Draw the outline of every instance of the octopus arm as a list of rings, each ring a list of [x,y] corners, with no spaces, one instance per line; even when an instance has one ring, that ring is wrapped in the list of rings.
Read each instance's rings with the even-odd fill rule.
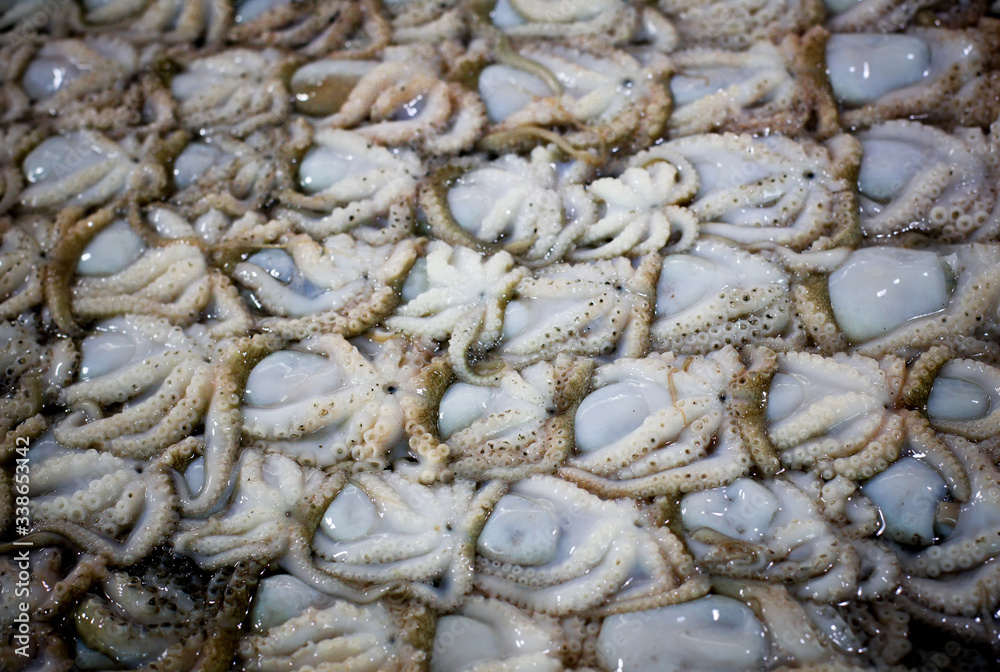
[[[938,544],[913,552],[899,552],[903,568],[911,575],[936,577],[940,574],[971,569],[997,554],[1000,537],[1000,477],[996,467],[977,445],[961,437],[943,434],[942,439],[960,461],[969,478],[972,494],[968,501],[960,505],[954,529]]]
[[[189,324],[195,321],[211,299],[211,284],[205,259],[197,248],[181,243],[154,250],[118,274],[102,278],[80,278],[73,288],[72,304],[74,313],[84,318],[99,319],[128,313],[145,314],[166,318],[176,323]]]
[[[12,228],[3,233],[3,241],[0,247],[0,319],[13,319],[41,302],[43,295],[42,274],[40,268],[40,246],[29,234],[17,228]]]
[[[34,528],[40,532],[50,532],[62,535],[88,553],[101,556],[120,566],[130,566],[145,556],[172,531],[177,522],[176,499],[166,472],[160,469],[147,470],[141,480],[129,483],[115,477],[116,471],[127,479],[134,475],[134,470],[124,466],[124,461],[108,456],[101,467],[95,464],[94,450],[79,455],[84,464],[90,463],[106,475],[86,483],[76,482],[75,475],[67,475],[54,481],[43,477],[38,485],[32,484],[35,502],[33,509]],[[87,493],[79,499],[59,493],[64,489]],[[62,460],[57,457],[45,466],[55,469]]]
[[[175,479],[179,493],[179,508],[184,517],[200,517],[214,509],[236,478],[233,471],[240,445],[240,388],[250,369],[266,352],[275,346],[269,339],[258,336],[231,342],[231,351],[216,368],[213,391],[204,420],[205,432],[202,450],[204,459],[204,479],[198,491],[193,493],[183,479]],[[165,455],[164,459],[186,459],[186,450],[174,455]]]
[[[208,405],[215,377],[207,364],[191,368],[179,367],[157,388],[154,394],[114,415],[106,417],[88,417],[88,411],[76,412],[54,429],[55,439],[64,446],[77,448],[100,447],[117,455],[146,459],[152,457],[161,449],[183,439],[201,418]]]

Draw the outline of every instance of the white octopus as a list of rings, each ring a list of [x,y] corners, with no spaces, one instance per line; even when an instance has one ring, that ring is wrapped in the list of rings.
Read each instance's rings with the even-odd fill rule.
[[[688,353],[695,352],[703,353],[731,344],[772,343],[778,348],[785,339],[795,344],[796,333],[791,315],[792,303],[788,286],[788,275],[777,265],[764,256],[750,253],[712,237],[700,237],[691,250],[665,257],[660,269],[651,328],[651,337],[657,349]]]
[[[460,672],[464,670],[475,670],[479,672],[503,672],[507,670],[531,670],[539,672],[562,672],[563,667],[557,657],[564,643],[557,619],[536,613],[527,613],[501,600],[472,596],[457,611],[439,617],[435,626],[430,665],[431,672]]]
[[[585,226],[596,221],[597,210],[582,183],[591,170],[582,162],[562,160],[556,146],[534,148],[527,159],[510,153],[488,163],[457,161],[441,170],[420,192],[420,204],[434,234],[447,242],[486,249],[500,248],[507,251],[530,265],[541,265],[559,260],[566,255]]]
[[[127,41],[101,36],[84,40],[64,40],[47,42],[35,51],[14,55],[24,63],[19,64],[21,87],[18,91],[27,99],[24,104],[30,105],[36,112],[70,117],[84,115],[86,107],[97,108],[112,106],[120,101],[124,82],[138,69],[139,63],[137,50]],[[124,117],[118,116],[118,120],[121,124]]]
[[[929,390],[926,402],[926,412],[935,429],[947,433],[960,435],[972,441],[982,441],[998,435],[1000,431],[1000,369],[978,361],[966,359],[951,359],[940,368]]]
[[[649,349],[649,319],[658,255],[650,255],[640,260],[636,269],[626,258],[606,259],[576,264],[560,263],[545,267],[518,282],[514,296],[505,307],[499,351],[504,360],[516,366],[553,358],[559,353],[594,356],[642,357]]]
[[[281,155],[275,156],[274,146],[295,145],[298,141],[294,130],[291,136],[263,129],[242,140],[225,133],[207,134],[187,144],[173,159],[172,174],[173,190],[168,199],[186,215],[193,218],[201,217],[214,210],[236,217],[261,208],[271,197],[271,192],[286,186],[290,172]]]
[[[910,550],[898,550],[903,569],[912,576],[926,576],[930,577],[977,568],[997,554],[1000,537],[1000,478],[996,467],[980,447],[964,438],[951,435],[941,435],[941,439],[958,460],[968,477],[972,493],[967,501],[960,504],[952,527],[937,544],[919,546]],[[942,489],[940,499],[944,499]]]
[[[276,575],[262,581],[255,600],[254,613],[255,631],[241,639],[238,651],[246,670],[261,672],[279,667],[291,670],[315,670],[319,672],[401,672],[415,665],[421,652],[408,641],[410,635],[419,634],[424,621],[430,621],[426,615],[408,613],[379,602],[363,605],[329,598],[288,575]]]
[[[95,450],[70,450],[61,446],[50,434],[33,441],[29,456],[31,461],[30,508],[33,532],[37,534],[54,533],[65,537],[82,550],[121,566],[127,566],[139,561],[171,533],[177,521],[176,498],[164,465],[122,458]]]
[[[805,247],[843,225],[845,207],[853,207],[853,202],[842,199],[840,195],[852,189],[848,176],[860,153],[856,143],[848,136],[837,136],[825,146],[796,141],[779,135],[758,138],[747,135],[719,135],[705,134],[670,141],[650,151],[650,155],[674,163],[685,182],[694,178],[696,186],[689,202],[683,202],[701,219],[700,232],[728,238],[738,243],[772,242],[798,249]]]
[[[429,244],[427,255],[416,263],[402,289],[403,304],[385,322],[386,326],[410,335],[423,335],[439,341],[448,341],[449,359],[456,375],[471,382],[482,379],[474,370],[468,359],[469,350],[485,350],[495,345],[503,334],[504,310],[518,283],[525,274],[524,269],[517,267],[509,253],[501,251],[487,258],[468,248],[450,246],[438,240]]]
[[[966,125],[988,125],[996,117],[990,102],[997,93],[998,81],[990,75],[993,47],[1000,25],[993,22],[982,22],[979,27],[960,31],[937,28],[911,27],[901,34],[858,33],[832,35],[826,45],[826,63],[833,94],[844,109],[840,118],[845,125],[856,128],[895,118],[906,118],[918,114],[923,118]]]
[[[37,329],[29,323],[2,321],[0,325],[0,385],[0,430],[5,434],[41,411],[46,398],[65,383],[73,358],[71,354],[59,346],[45,346],[40,343]],[[14,446],[13,436],[8,436],[3,451],[9,457]]]
[[[838,354],[831,358],[800,352],[778,354],[776,369],[768,390],[766,411],[767,435],[780,454],[782,465],[795,469],[817,469],[830,478],[835,474],[844,474],[850,478],[869,477],[883,470],[900,454],[903,438],[903,418],[891,411],[899,393],[905,369],[902,361],[890,357],[879,361],[857,355]]]
[[[333,235],[320,245],[304,234],[282,236],[278,245],[257,252],[235,266],[232,277],[247,289],[252,302],[265,316],[259,319],[260,327],[288,338],[303,338],[322,329],[334,331],[350,336],[357,335],[390,313],[398,301],[398,292],[417,257],[417,243],[411,239],[375,247],[356,240],[347,234]]]
[[[115,143],[99,132],[88,130],[79,130],[46,138],[25,157],[21,167],[28,185],[20,194],[19,201],[22,207],[31,210],[56,210],[69,206],[86,207],[101,204],[120,198],[134,198],[166,183],[163,168],[144,159],[144,150],[135,146],[133,142]]]
[[[994,322],[989,319],[994,309],[1000,278],[1000,252],[995,247],[982,245],[960,245],[937,251],[871,247],[851,252],[828,277],[830,322],[853,344],[852,351],[871,356],[927,347],[940,341],[951,342],[972,354],[994,351],[995,347],[987,336]]]
[[[122,456],[147,459],[187,436],[200,421],[207,408],[215,379],[214,372],[198,346],[176,328],[163,321],[141,316],[119,317],[99,324],[92,335],[82,341],[78,381],[61,391],[60,398],[73,412],[55,427],[55,437],[62,445],[79,449],[95,447]]]
[[[234,9],[233,25],[229,31],[229,41],[259,47],[281,47],[314,56],[367,56],[386,46],[390,37],[388,22],[370,1],[352,2],[341,0],[314,0],[304,8],[286,0],[243,0]]]
[[[693,212],[675,204],[693,197],[698,184],[692,175],[681,175],[675,165],[661,159],[654,151],[642,152],[630,158],[623,172],[619,176],[600,178],[587,185],[587,192],[599,207],[599,214],[596,221],[582,229],[568,258],[577,261],[616,257],[620,255],[635,256],[657,253],[670,253],[683,251],[692,245],[697,237],[699,224],[698,219]]]
[[[389,15],[392,32],[392,42],[396,44],[404,44],[426,42],[433,43],[441,41],[458,39],[465,34],[468,28],[459,0],[389,0],[384,3],[385,12]]]
[[[163,40],[180,44],[189,43],[202,39],[208,44],[219,44],[225,36],[225,30],[232,19],[232,4],[216,0],[199,0],[195,2],[184,2],[180,0],[102,0],[97,2],[84,2],[82,17],[86,24],[120,30],[140,41]]]
[[[805,39],[786,38],[779,46],[766,42],[757,42],[745,50],[736,52],[701,48],[675,53],[670,56],[677,69],[670,79],[670,89],[674,108],[669,121],[670,135],[676,137],[720,130],[741,131],[781,131],[788,135],[799,134],[813,113],[819,115],[819,134],[829,134],[831,126],[836,131],[836,112],[830,100],[819,95],[811,72],[799,64],[808,61],[816,36],[811,32]]]
[[[316,237],[351,231],[374,244],[379,231],[384,231],[381,237],[402,237],[408,234],[412,216],[411,205],[417,190],[417,183],[424,171],[420,160],[412,151],[390,150],[376,145],[359,133],[337,129],[320,129],[313,138],[313,145],[302,158],[298,171],[299,191],[286,190],[278,194],[284,206],[276,210],[276,216],[291,221],[295,227]]]
[[[178,115],[181,125],[195,133],[205,130],[229,132],[238,136],[245,136],[257,129],[285,118],[290,111],[289,95],[280,77],[283,57],[277,51],[267,50],[260,52],[244,49],[234,49],[189,61],[171,81],[171,93],[178,102]]]
[[[602,670],[626,669],[637,672],[681,672],[688,669],[697,669],[709,672],[738,672],[763,666],[771,647],[764,624],[742,600],[718,595],[709,595],[683,603],[610,616],[602,621],[596,641],[596,658]]]
[[[414,47],[395,47],[388,50],[382,63],[374,63],[351,83],[338,78],[335,69],[331,78],[328,69],[318,69],[308,74],[312,86],[346,87],[349,92],[337,109],[324,110],[327,116],[314,120],[318,127],[349,128],[372,141],[389,146],[412,145],[432,154],[453,154],[471,147],[486,121],[483,105],[475,94],[456,83],[444,80],[434,50]]]
[[[205,256],[196,244],[182,240],[151,247],[123,220],[115,219],[112,211],[104,210],[77,224],[69,235],[93,236],[80,254],[75,270],[76,277],[70,288],[72,313],[83,321],[106,318],[131,313],[165,318],[176,324],[187,325],[197,321],[213,296],[213,283]],[[72,242],[65,246],[71,250]]]
[[[241,560],[251,560],[267,562],[301,556],[303,540],[318,523],[324,507],[342,483],[342,478],[328,475],[317,469],[302,467],[291,459],[278,454],[264,455],[252,449],[244,449],[231,477],[235,484],[221,510],[206,519],[184,518],[172,539],[173,547],[179,552],[189,556],[201,567],[211,569],[232,565]],[[344,596],[359,597],[359,592],[344,588]]]
[[[942,5],[932,0],[825,0],[827,12],[827,27],[836,32],[864,32],[873,30],[885,32],[893,32],[905,29],[921,13],[931,12],[943,19],[952,12],[960,17],[965,13],[975,16],[977,9],[972,6],[965,6],[960,3],[954,6]]]
[[[311,546],[313,554],[311,569],[300,570],[286,563],[285,568],[323,592],[331,592],[328,585],[366,585],[382,591],[397,586],[404,594],[439,608],[453,607],[462,601],[473,585],[473,556],[475,552],[475,531],[481,529],[488,511],[502,494],[502,488],[494,482],[477,491],[469,481],[457,481],[450,485],[423,486],[394,473],[375,474],[361,473],[353,477],[326,509]]]
[[[182,579],[171,571],[178,564],[168,565],[154,555],[145,564],[144,570],[112,571],[101,577],[100,590],[83,595],[75,609],[74,623],[78,636],[75,649],[75,662],[82,669],[106,669],[119,667],[162,666],[168,669],[189,669],[199,664],[221,665],[231,660],[240,622],[245,616],[256,581],[256,569],[245,566],[220,571],[209,577],[187,568],[190,573]]]
[[[491,125],[491,134],[483,140],[503,145],[507,137],[516,139],[528,127],[569,126],[573,129],[564,136],[569,145],[579,147],[610,146],[621,143],[640,148],[648,146],[661,134],[669,112],[669,96],[661,80],[670,66],[661,56],[644,64],[629,54],[600,45],[576,46],[531,42],[519,49],[516,59],[487,66],[479,75],[478,85]]]
[[[687,494],[681,501],[681,513],[692,554],[700,567],[711,574],[741,579],[759,579],[770,582],[790,584],[795,595],[828,603],[848,599],[857,593],[860,563],[852,545],[839,537],[832,525],[825,519],[809,496],[795,481],[799,480],[793,473],[786,477],[762,482],[740,479],[724,487]]]
[[[493,387],[456,382],[449,387],[439,402],[436,427],[430,430],[448,445],[449,470],[460,477],[482,480],[493,478],[516,480],[528,474],[547,472],[565,460],[573,445],[571,409],[578,401],[592,367],[587,361],[560,356],[553,362],[539,362],[520,371],[506,370]]]
[[[644,524],[642,512],[630,501],[604,501],[560,479],[548,476],[532,476],[515,484],[496,504],[476,542],[477,557],[475,583],[480,591],[532,611],[558,615],[593,609],[600,613],[613,613],[660,606],[699,597],[707,590],[707,583],[692,571],[690,559],[680,542],[665,528]]]
[[[953,134],[913,121],[889,121],[856,134],[863,150],[858,181],[861,229],[867,236],[892,236],[916,229],[934,234],[941,242],[956,242],[977,238],[977,230],[986,223],[996,202],[996,190],[988,176],[992,161],[987,150],[988,144],[979,129],[957,129]],[[996,235],[992,228],[982,233]]]
[[[731,424],[725,420],[728,388],[743,368],[735,349],[729,348],[705,357],[677,357],[670,353],[649,356],[643,359],[620,359],[596,369],[591,385],[591,390],[575,409],[573,454],[558,471],[559,475],[603,496],[644,498],[725,484],[748,471],[750,460],[745,447]]]

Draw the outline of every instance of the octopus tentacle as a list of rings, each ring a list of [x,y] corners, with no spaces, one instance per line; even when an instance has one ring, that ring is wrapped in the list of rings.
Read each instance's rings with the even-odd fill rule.
[[[776,353],[765,348],[758,347],[751,350],[749,354],[749,365],[731,384],[729,390],[732,400],[730,407],[734,415],[739,420],[737,424],[741,439],[745,444],[756,468],[766,477],[771,478],[781,469],[780,456],[767,433],[766,412],[766,398],[774,376],[778,369],[778,361]]]
[[[43,271],[44,265],[41,260],[42,251],[39,244],[26,231],[14,226],[2,231],[2,244],[0,244],[0,319],[13,319],[37,305],[43,300]],[[0,224],[0,230],[5,228]]]
[[[399,291],[417,256],[421,244],[413,240],[405,240],[395,244],[372,247],[343,233],[329,238],[321,246],[303,234],[282,236],[279,249],[267,249],[236,265],[232,277],[252,292],[255,302],[269,315],[258,320],[261,327],[287,338],[304,338],[321,330],[341,333],[349,337],[357,335],[384,318],[397,304]]]
[[[214,390],[204,419],[205,431],[203,452],[204,462],[204,474],[200,488],[193,493],[185,481],[175,478],[174,482],[178,491],[179,509],[184,516],[189,518],[203,516],[215,508],[224,494],[230,489],[235,478],[233,471],[240,443],[241,414],[240,410],[241,392],[253,366],[277,346],[275,340],[261,334],[227,343],[226,354],[215,368]]]
[[[656,302],[650,331],[657,349],[688,353],[705,353],[730,345],[747,345],[751,343],[786,349],[785,342],[796,338],[795,324],[790,315],[791,302],[788,295],[788,278],[781,268],[762,255],[752,254],[718,239],[701,237],[690,250],[663,258],[656,289]]]
[[[923,455],[921,459],[936,471],[948,486],[948,490],[954,500],[960,502],[967,502],[972,495],[970,480],[960,461],[933,428],[925,417],[915,411],[904,410],[899,412],[904,419],[908,444],[912,452],[917,452]]]
[[[131,480],[141,471],[133,462],[91,450],[84,452],[60,452],[35,466],[31,483],[33,528],[39,532],[60,534],[88,553],[102,556],[120,567],[134,564],[165,538],[177,523],[176,498],[165,470],[154,466],[143,470],[141,479]]]

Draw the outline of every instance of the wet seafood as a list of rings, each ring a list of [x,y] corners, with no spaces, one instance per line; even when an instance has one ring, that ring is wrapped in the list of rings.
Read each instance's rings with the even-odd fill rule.
[[[490,672],[718,671],[997,669],[1000,606],[1000,11],[983,0],[718,0],[638,2],[619,0],[31,0],[0,3],[0,660],[13,669]],[[18,640],[24,608],[31,618],[30,642]]]

